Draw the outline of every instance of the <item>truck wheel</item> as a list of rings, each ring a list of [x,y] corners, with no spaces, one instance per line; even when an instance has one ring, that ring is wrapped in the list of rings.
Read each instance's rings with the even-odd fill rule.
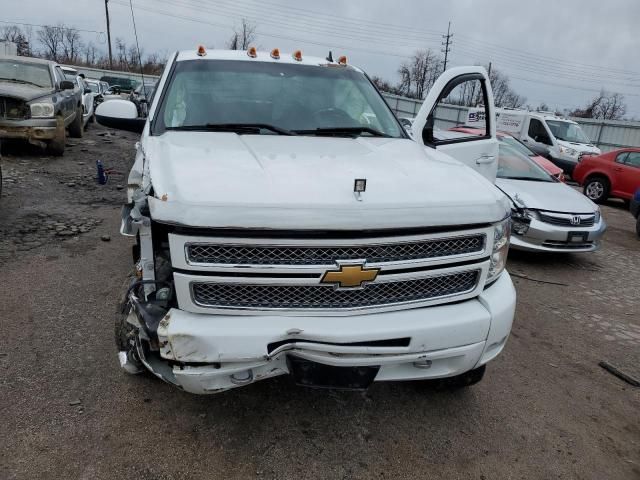
[[[640,214],[637,219],[636,226],[636,232],[638,237],[640,237]]]
[[[600,176],[596,176],[591,178],[585,183],[584,190],[584,194],[591,200],[596,203],[601,203],[609,198],[610,184],[607,178]]]
[[[77,138],[82,138],[83,134],[83,123],[82,114],[83,112],[82,107],[79,107],[76,112],[76,115],[73,121],[69,126],[69,133],[70,137]]]
[[[66,142],[66,132],[63,119],[61,117],[57,117],[57,130],[56,137],[48,142],[47,146],[47,150],[51,155],[56,156],[61,156],[64,154]]]

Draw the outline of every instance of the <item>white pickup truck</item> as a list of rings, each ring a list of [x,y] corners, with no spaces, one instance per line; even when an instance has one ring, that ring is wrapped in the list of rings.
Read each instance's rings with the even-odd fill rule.
[[[348,64],[344,56],[338,60],[257,51],[207,51],[203,48],[171,55],[146,119],[137,119],[135,105],[123,99],[104,102],[96,111],[100,124],[142,132],[128,183],[128,204],[123,208],[122,233],[135,237],[134,266],[115,326],[121,366],[131,374],[145,369],[186,391],[203,394],[219,392],[283,374],[291,374],[298,384],[320,387],[362,389],[377,381],[448,379],[451,386],[468,386],[481,380],[487,363],[501,352],[511,331],[516,293],[505,267],[510,231],[510,203],[493,185],[496,171],[497,143],[493,121],[484,136],[466,136],[441,129],[438,106],[445,103],[485,105],[487,118],[493,118],[493,97],[485,70],[479,67],[448,69],[434,85],[414,123],[415,142],[409,136],[363,71]]]

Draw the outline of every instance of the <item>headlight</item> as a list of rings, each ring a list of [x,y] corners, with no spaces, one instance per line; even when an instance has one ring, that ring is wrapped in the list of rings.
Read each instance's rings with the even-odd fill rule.
[[[511,218],[509,216],[494,226],[494,238],[493,249],[490,261],[490,265],[486,283],[489,284],[496,280],[505,269],[509,245],[510,234]]]
[[[518,210],[513,208],[511,216],[512,223],[511,221],[512,232],[518,235],[522,235],[526,234],[529,228],[531,220],[537,218],[537,215],[535,211],[526,209]]]
[[[30,104],[31,118],[47,118],[54,117],[54,107],[52,103],[35,103]]]
[[[576,157],[578,156],[578,152],[575,150],[571,148],[560,146],[560,153],[565,154],[572,157]]]
[[[594,220],[594,224],[598,224],[600,222],[601,218],[601,212],[599,208],[596,210]]]

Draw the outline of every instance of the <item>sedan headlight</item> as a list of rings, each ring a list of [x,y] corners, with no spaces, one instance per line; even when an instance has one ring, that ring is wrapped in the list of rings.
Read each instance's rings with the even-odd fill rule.
[[[54,107],[52,103],[42,102],[30,104],[31,118],[49,118],[54,117]]]
[[[529,228],[532,219],[536,219],[537,215],[535,211],[526,209],[512,209],[511,217],[512,223],[511,222],[512,232],[518,235],[525,235]]]
[[[494,236],[493,249],[490,261],[490,265],[486,283],[487,285],[495,281],[505,269],[509,247],[510,235],[511,218],[509,216],[494,226]]]
[[[594,224],[598,224],[600,222],[601,218],[601,212],[599,208],[595,211]]]

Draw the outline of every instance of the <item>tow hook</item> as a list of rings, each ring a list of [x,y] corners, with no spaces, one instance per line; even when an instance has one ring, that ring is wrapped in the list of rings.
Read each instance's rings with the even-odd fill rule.
[[[230,380],[234,385],[241,386],[246,385],[253,382],[253,374],[252,370],[246,370],[248,371],[240,372],[236,373],[230,376]]]

